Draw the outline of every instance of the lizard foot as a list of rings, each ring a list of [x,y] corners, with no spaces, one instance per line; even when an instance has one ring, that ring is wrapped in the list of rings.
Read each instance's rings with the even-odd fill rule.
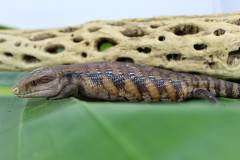
[[[207,99],[211,102],[214,103],[218,103],[219,101],[217,99],[212,93],[205,89],[199,88],[195,89],[192,91],[193,98],[198,98]]]

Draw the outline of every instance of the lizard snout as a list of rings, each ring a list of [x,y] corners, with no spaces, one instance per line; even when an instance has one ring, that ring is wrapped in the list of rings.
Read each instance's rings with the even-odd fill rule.
[[[20,94],[19,93],[19,88],[18,87],[14,87],[12,90],[12,92],[16,95]]]

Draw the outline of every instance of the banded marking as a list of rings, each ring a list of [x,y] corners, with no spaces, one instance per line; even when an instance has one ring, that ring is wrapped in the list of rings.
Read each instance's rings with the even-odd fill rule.
[[[117,97],[118,95],[118,91],[117,87],[113,84],[112,80],[109,79],[105,77],[103,77],[102,82],[103,86],[107,91],[109,93],[109,97]]]
[[[146,89],[147,87],[148,92],[151,97],[153,101],[159,101],[160,99],[160,94],[155,84],[150,80],[146,80],[145,83]]]
[[[182,81],[183,83],[184,81],[185,86],[193,86],[193,76],[191,75],[189,75],[185,73],[184,74],[178,73],[178,79]]]
[[[190,94],[189,88],[191,88],[187,86],[189,85],[185,82],[182,81],[180,82],[181,84],[182,93],[181,91],[181,97],[179,97],[179,100],[183,100],[189,97],[189,92]]]
[[[193,75],[192,80],[193,83],[192,83],[194,87],[199,88],[200,87],[199,83],[200,85],[199,81],[201,81],[201,78],[199,76],[195,75]]]
[[[145,87],[145,82],[146,78],[144,76],[140,76],[138,77],[134,77],[134,79],[132,79],[132,80],[138,89],[140,94],[141,94],[142,98],[146,101],[152,101],[152,97],[150,95],[146,86]]]
[[[145,84],[145,80],[146,78],[142,76],[138,77],[134,77],[132,80],[137,87],[140,91],[141,92],[146,92],[147,90],[144,84]]]
[[[177,80],[172,80],[171,83],[173,86],[176,92],[176,100],[178,100],[182,98],[182,86],[181,81]]]
[[[177,99],[176,90],[171,82],[167,81],[165,81],[164,84],[164,89],[167,94],[166,95],[167,97],[166,98],[170,99],[172,101],[176,101]]]
[[[175,72],[169,72],[168,74],[169,78],[173,80],[177,80],[178,78],[178,74]]]
[[[231,82],[225,81],[226,93],[227,98],[228,97],[232,97],[233,84]]]
[[[125,84],[124,85],[124,81],[125,79],[123,74],[118,74],[116,75],[111,72],[112,71],[108,71],[104,73],[106,74],[104,75],[106,75],[108,79],[111,79],[113,83],[116,87],[118,89],[123,89]]]
[[[239,84],[234,83],[233,85],[232,94],[233,98],[237,98],[239,95],[239,89],[238,91]]]
[[[145,85],[145,79],[146,79],[141,73],[140,69],[137,67],[132,66],[130,65],[127,69],[127,74],[129,78],[137,88],[139,92],[139,93],[144,100],[147,101],[151,101],[151,98]],[[128,66],[127,64],[126,66]]]
[[[104,89],[102,85],[97,86],[90,78],[85,76],[86,77],[82,77],[82,83],[81,88],[82,86],[86,95],[86,97],[93,98],[102,99],[106,99],[108,98],[108,94],[105,89]]]
[[[98,86],[102,85],[102,74],[99,72],[95,72],[97,73],[88,73],[87,75],[88,79],[89,77],[90,79],[94,84]]]
[[[214,90],[215,89],[216,96],[220,96],[221,87],[220,86],[220,81],[218,80],[214,80],[215,86]]]
[[[126,98],[130,100],[141,100],[142,98],[140,93],[137,87],[131,80],[127,79],[124,81],[125,85],[124,88],[126,92]]]
[[[207,78],[209,77],[203,76],[199,76],[200,81],[199,82],[199,87],[197,88],[206,88],[209,92],[211,90],[211,86],[210,82],[211,84],[211,79]]]
[[[211,94],[216,95],[215,86],[215,82],[212,80],[208,78],[209,88],[210,93],[213,93]]]
[[[220,96],[226,96],[226,92],[225,81],[224,80],[220,80]]]

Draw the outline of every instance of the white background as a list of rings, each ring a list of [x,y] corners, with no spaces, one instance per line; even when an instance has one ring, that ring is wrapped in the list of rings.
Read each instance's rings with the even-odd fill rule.
[[[225,12],[240,11],[240,0],[120,0],[116,1],[112,0],[0,0],[1,9],[0,16],[0,24],[3,24],[20,28],[35,28],[56,27],[79,24],[87,21],[101,19],[118,19],[125,18],[148,17],[166,15],[178,15],[201,14],[218,13]]]

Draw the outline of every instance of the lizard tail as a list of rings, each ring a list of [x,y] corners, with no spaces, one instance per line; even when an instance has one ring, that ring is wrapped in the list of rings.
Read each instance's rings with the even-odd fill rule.
[[[240,98],[240,84],[238,83],[222,80],[216,80],[215,85],[215,89],[217,97],[218,96],[232,98]]]

